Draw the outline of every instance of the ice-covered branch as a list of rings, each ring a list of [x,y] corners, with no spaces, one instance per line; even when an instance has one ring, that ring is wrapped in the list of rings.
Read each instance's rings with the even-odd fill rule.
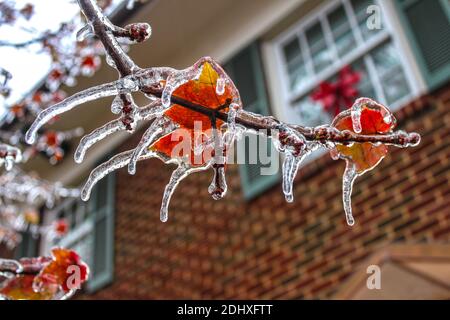
[[[119,80],[83,91],[41,112],[26,135],[26,140],[31,143],[42,126],[52,118],[83,103],[108,96],[116,95],[110,110],[115,114],[120,114],[119,118],[95,130],[82,139],[75,155],[75,160],[80,163],[89,147],[117,131],[134,132],[138,122],[153,120],[135,149],[119,154],[93,170],[82,192],[82,199],[87,200],[94,185],[108,173],[128,165],[128,173],[135,174],[137,161],[149,158],[156,157],[167,163],[173,163],[178,166],[173,173],[164,193],[160,214],[162,222],[167,220],[169,201],[178,183],[191,173],[212,168],[214,172],[213,180],[208,190],[216,201],[225,195],[227,189],[225,174],[227,152],[243,132],[257,132],[269,136],[279,152],[285,155],[283,166],[283,191],[288,202],[294,201],[293,182],[302,162],[307,155],[319,148],[329,149],[334,159],[344,159],[347,163],[343,185],[343,201],[348,223],[353,224],[350,201],[352,186],[357,177],[374,168],[388,152],[387,145],[405,148],[417,145],[420,141],[420,134],[394,130],[396,123],[394,116],[387,108],[368,98],[357,99],[351,108],[338,114],[331,125],[311,127],[285,123],[273,117],[260,115],[244,110],[238,89],[219,64],[209,57],[204,57],[188,68],[181,70],[168,67],[139,68],[122,48],[120,40],[126,39],[131,43],[138,43],[147,40],[151,33],[150,25],[141,23],[132,24],[122,28],[114,25],[103,15],[95,0],[77,0],[87,20],[87,25],[80,33],[92,33],[103,43],[107,56],[108,64],[119,72]],[[138,91],[144,93],[152,102],[148,107],[138,107],[133,100],[132,93]],[[174,143],[183,134],[186,140],[194,140],[187,144],[192,150],[181,155]],[[207,128],[196,129],[196,121]],[[197,144],[198,134],[202,140]]]

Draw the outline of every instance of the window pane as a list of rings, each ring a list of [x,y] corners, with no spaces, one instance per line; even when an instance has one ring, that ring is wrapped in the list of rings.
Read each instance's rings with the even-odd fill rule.
[[[295,37],[293,39],[284,46],[284,53],[286,61],[289,65],[292,61],[296,59],[301,58],[301,51],[298,39],[299,38]]]
[[[83,261],[85,261],[89,266],[93,266],[93,257],[94,255],[92,251],[93,243],[93,237],[92,233],[88,233],[71,245],[70,248],[78,253]]]
[[[367,12],[367,8],[372,5],[376,4],[374,0],[352,0],[351,3],[353,7],[360,30],[365,41],[369,39],[378,33],[382,29],[369,29],[367,25],[367,21],[370,15]]]
[[[308,81],[308,77],[306,67],[304,63],[300,46],[299,41],[297,37],[294,38],[284,46],[284,53],[290,85],[290,90],[294,91],[301,87],[304,83]]]
[[[371,54],[376,67],[377,71],[386,99],[386,104],[391,104],[408,95],[410,91],[401,63],[393,45],[389,42],[375,49]]]
[[[320,72],[332,62],[332,57],[330,49],[327,46],[322,28],[319,22],[318,22],[306,31],[306,36],[310,49],[310,51],[313,62],[314,69],[316,73]]]
[[[353,49],[355,48],[355,40],[346,14],[344,9],[341,5],[340,7],[333,11],[328,17],[329,22],[330,26],[338,53],[340,57],[344,56]]]
[[[377,100],[378,98],[376,95],[373,85],[368,74],[366,66],[363,59],[360,59],[351,65],[353,70],[359,73],[361,78],[360,77],[360,82],[358,84],[359,97],[365,97]]]
[[[296,112],[300,115],[301,119],[301,124],[308,126],[315,126],[323,124],[330,123],[331,118],[323,109],[321,104],[312,100],[309,93],[299,100],[294,106]]]

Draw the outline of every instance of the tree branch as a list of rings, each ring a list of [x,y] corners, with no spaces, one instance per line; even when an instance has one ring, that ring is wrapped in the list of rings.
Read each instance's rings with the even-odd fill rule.
[[[121,77],[124,77],[131,74],[136,70],[136,66],[129,56],[125,53],[116,39],[111,28],[106,25],[110,23],[107,17],[104,16],[101,10],[96,3],[96,0],[78,0],[81,8],[86,18],[91,25],[95,34],[103,44],[107,53],[115,63]]]
[[[286,125],[301,134],[310,141],[341,143],[342,144],[371,142],[372,143],[383,143],[403,147],[414,145],[420,141],[420,135],[416,133],[408,133],[401,131],[394,132],[390,134],[376,135],[370,135],[358,134],[347,130],[341,131],[329,126],[311,127],[307,127],[299,125]],[[107,53],[115,63],[121,77],[131,75],[139,69],[130,58],[122,49],[114,35],[114,27],[108,26],[109,20],[104,16],[94,0],[78,0],[81,7],[88,21],[92,25],[95,34],[103,44]],[[244,110],[236,116],[235,122],[249,129],[260,130],[267,130],[267,134],[270,135],[271,131],[280,129],[282,124],[276,119],[272,117],[259,115]],[[196,104],[176,96],[171,97],[172,102],[186,108],[220,120],[227,121],[228,117],[227,113],[219,110],[212,110],[202,105]],[[162,95],[162,88],[140,88],[142,92],[153,95],[160,98]]]

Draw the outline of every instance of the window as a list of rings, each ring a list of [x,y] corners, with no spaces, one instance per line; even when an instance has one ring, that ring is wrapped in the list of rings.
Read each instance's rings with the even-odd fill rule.
[[[78,252],[83,260],[89,265],[91,271],[89,280],[86,287],[89,292],[95,291],[111,282],[113,278],[114,228],[114,174],[109,174],[98,183],[92,192],[89,202],[83,202],[80,198],[67,200],[53,212],[49,213],[53,219],[64,218],[70,226],[69,233],[57,242],[49,242],[45,243],[44,251],[47,255],[53,246],[59,246],[72,249]]]
[[[407,77],[408,67],[401,57],[401,52],[389,24],[383,15],[381,17],[381,28],[370,30],[367,25],[368,14],[366,9],[371,5],[375,4],[382,8],[379,12],[383,14],[385,8],[380,1],[368,0],[337,0],[329,1],[293,28],[282,34],[273,41],[279,78],[282,84],[284,98],[285,102],[281,105],[290,122],[312,126],[331,122],[333,116],[325,112],[320,104],[309,97],[322,81],[333,81],[339,72],[344,66],[348,65],[361,74],[361,80],[358,85],[359,95],[369,97],[388,105],[394,109],[413,97],[415,86],[412,82],[414,77]]]
[[[236,85],[239,89],[244,108],[249,111],[265,115],[269,115],[269,110],[264,77],[261,62],[258,43],[253,43],[235,56],[225,65],[225,69]],[[260,135],[246,134],[241,140],[237,142],[237,150],[238,154],[245,154],[245,163],[239,165],[241,180],[245,199],[250,199],[258,195],[279,181],[279,176],[278,171],[271,174],[263,174],[262,169],[267,169],[274,163],[264,163],[261,158],[262,153],[267,160],[274,155],[278,157],[270,140],[265,137]],[[266,146],[265,150],[260,150],[261,145]]]
[[[413,50],[426,81],[430,89],[434,89],[446,81],[450,78],[450,0],[396,0],[398,12],[411,44]]]

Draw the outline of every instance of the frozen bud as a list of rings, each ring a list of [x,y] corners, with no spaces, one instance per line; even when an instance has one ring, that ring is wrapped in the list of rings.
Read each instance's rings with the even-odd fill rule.
[[[151,35],[152,30],[150,25],[146,23],[135,23],[127,25],[124,29],[127,31],[127,34],[128,37],[132,42],[139,43],[143,42],[149,39]]]

